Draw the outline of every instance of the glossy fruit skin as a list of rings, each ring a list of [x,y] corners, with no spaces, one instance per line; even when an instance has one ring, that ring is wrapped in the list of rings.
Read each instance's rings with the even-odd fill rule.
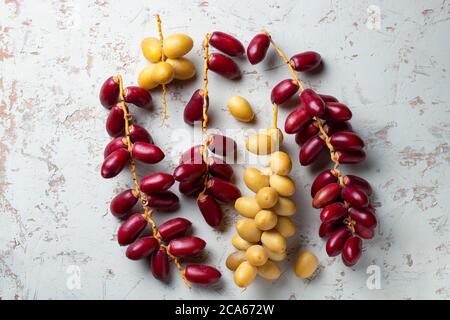
[[[316,270],[318,266],[318,260],[316,256],[312,253],[308,251],[306,251],[299,255],[295,263],[294,270],[296,275],[301,278],[304,279],[310,278],[314,273]]]
[[[352,236],[346,241],[342,251],[342,259],[345,265],[350,267],[355,265],[358,261],[361,256],[362,252],[362,241],[359,237],[355,236]]]
[[[316,136],[311,137],[306,143],[305,142],[301,148],[299,155],[299,159],[302,166],[306,166],[312,164],[317,158],[320,153],[326,146],[325,142],[321,137],[316,135]]]
[[[174,171],[173,176],[176,181],[183,182],[192,182],[203,176],[206,172],[207,170],[207,166],[205,163],[197,164],[185,163],[181,163]]]
[[[202,153],[203,147],[203,145],[197,145],[190,148],[183,153],[180,158],[180,163],[187,163],[200,164],[204,162],[203,159]]]
[[[352,131],[352,127],[350,123],[345,121],[343,122],[326,121],[324,124],[324,129],[328,136],[330,136],[337,132],[343,132],[341,131],[348,132]]]
[[[203,191],[205,183],[205,177],[203,176],[199,178],[198,179],[191,182],[186,181],[182,182],[179,183],[179,191],[186,196],[190,197],[191,196],[198,196],[198,194],[202,191]]]
[[[240,96],[232,96],[227,102],[227,106],[228,110],[233,117],[237,120],[243,122],[251,122],[254,118],[254,113],[249,102],[244,97]]]
[[[190,52],[193,47],[193,40],[188,35],[180,33],[181,34],[173,34],[168,36],[164,38],[163,45],[163,51],[167,58],[179,58],[185,55]]]
[[[331,233],[331,234],[327,240],[326,245],[326,251],[328,255],[328,256],[333,257],[338,255],[342,250],[347,239],[351,237],[351,233],[347,226],[343,226]]]
[[[181,80],[187,80],[192,78],[195,76],[196,72],[195,66],[192,61],[186,58],[180,57],[181,58],[173,59],[167,59],[166,62],[172,66],[174,74],[174,79]]]
[[[184,112],[184,121],[185,123],[190,125],[194,125],[196,121],[202,121],[203,113],[203,106],[204,102],[203,95],[203,90],[199,89],[193,93],[193,94],[191,98],[185,107]]]
[[[125,217],[130,210],[135,206],[138,200],[138,196],[136,195],[135,194],[135,190],[130,189],[125,191],[124,191],[114,197],[110,205],[110,210],[113,215],[119,218],[121,218]]]
[[[113,137],[118,137],[116,136],[122,135],[125,127],[125,122],[123,109],[118,105],[114,105],[116,106],[112,107],[108,116],[106,123],[106,129],[109,135]]]
[[[376,217],[371,211],[364,209],[360,209],[350,208],[349,211],[349,216],[359,224],[364,227],[370,229],[374,229],[377,225],[377,221]]]
[[[169,84],[174,79],[175,73],[174,69],[171,64],[165,61],[161,61],[157,63],[156,63],[152,69],[151,72],[150,76],[152,80],[159,84],[163,85],[164,84]]]
[[[223,32],[215,31],[211,35],[209,42],[210,45],[223,52],[230,56],[242,56],[245,52],[245,48],[239,40],[232,36]]]
[[[208,158],[209,164],[209,168],[208,166],[209,172],[210,174],[215,177],[230,181],[234,174],[233,168],[223,160],[219,158],[215,157],[210,157]]]
[[[237,79],[241,77],[241,72],[238,65],[234,61],[228,57],[222,54],[218,53],[210,54],[208,61],[208,66],[210,70],[228,79],[232,80]]]
[[[210,151],[217,155],[225,157],[235,157],[237,154],[237,146],[236,142],[232,139],[228,137],[216,134],[212,134],[209,138],[212,140],[208,146],[208,147]]]
[[[169,220],[162,224],[158,226],[158,231],[163,239],[167,241],[180,237],[185,235],[188,229],[191,227],[192,223],[188,220],[184,218],[178,217],[179,218],[174,218]]]
[[[188,264],[184,270],[184,274],[187,280],[193,283],[201,285],[209,285],[215,283],[219,281],[221,277],[221,273],[217,269],[210,266],[200,265],[196,265]]]
[[[101,174],[103,178],[108,179],[112,178],[118,175],[124,168],[127,164],[130,157],[129,151],[125,149],[118,149],[113,152],[104,159],[101,170]]]
[[[364,148],[365,145],[363,141],[359,136],[352,132],[337,132],[332,135],[330,139],[330,143],[332,144],[335,149],[340,150],[354,151],[358,151]]]
[[[170,268],[170,266],[168,256],[165,250],[166,249],[159,249],[159,250],[153,253],[152,255],[151,264],[151,268],[153,276],[157,279],[162,280],[166,280],[169,274]]]
[[[155,145],[147,143],[141,142],[137,142],[133,144],[132,150],[132,154],[136,159],[146,163],[153,164],[155,164],[163,160],[165,156],[161,149]]]
[[[247,55],[249,62],[253,65],[257,64],[262,61],[265,57],[270,46],[270,39],[266,34],[262,33],[261,34],[257,34],[250,42],[247,48]]]
[[[299,88],[298,84],[293,80],[291,79],[285,79],[277,84],[273,89],[271,93],[271,102],[279,105],[284,103],[285,102],[297,92]]]
[[[314,181],[311,187],[311,196],[314,197],[317,192],[325,186],[329,184],[334,183],[338,181],[338,178],[334,175],[333,174],[331,170],[325,170],[318,175]]]
[[[295,55],[291,57],[289,61],[290,65],[294,68],[294,70],[301,72],[307,72],[312,70],[316,68],[320,65],[321,61],[321,57],[319,53],[312,51],[307,51]]]
[[[212,195],[217,199],[224,202],[234,202],[237,198],[241,197],[241,193],[237,186],[225,180],[218,178],[213,178],[208,181],[207,188],[208,194]]]
[[[146,129],[141,126],[134,124],[130,127],[130,138],[133,144],[134,143],[139,142],[143,142],[153,144],[153,139],[150,134]]]
[[[338,228],[342,226],[344,226],[343,225],[342,221],[336,221],[332,222],[328,222],[330,223],[325,222],[321,223],[318,234],[320,238],[326,237],[328,236]]]
[[[147,197],[148,203],[150,207],[161,210],[162,211],[174,211],[179,208],[179,199],[177,195],[170,191],[166,191],[164,192],[149,194]]]
[[[152,99],[151,95],[149,91],[144,89],[137,86],[130,86],[124,89],[124,98],[125,102],[130,103],[138,107],[142,108],[147,109],[151,108],[152,104]]]
[[[167,191],[175,182],[173,176],[167,173],[154,173],[143,178],[140,183],[140,187],[141,191],[148,194],[150,193],[154,193],[163,191]]]
[[[116,77],[112,76],[112,77],[108,78],[103,84],[100,90],[99,98],[101,103],[104,107],[108,109],[112,108],[112,106],[118,102],[120,90],[119,83],[118,79]]]
[[[312,118],[303,107],[299,107],[289,114],[286,119],[285,122],[284,128],[286,133],[291,134],[293,134],[301,131],[305,128],[311,123],[312,119]]]
[[[145,258],[149,256],[159,248],[159,242],[153,237],[144,237],[137,240],[127,247],[126,254],[127,258],[131,260],[140,260]]]
[[[332,203],[337,199],[338,199],[341,193],[341,186],[337,183],[332,183],[325,186],[318,191],[315,195],[312,202],[312,206],[317,209],[322,208]]]
[[[197,199],[197,204],[204,218],[208,225],[212,227],[218,227],[221,223],[223,215],[220,207],[216,200],[212,196],[205,194],[201,194]]]
[[[159,62],[161,59],[161,43],[159,39],[151,37],[142,40],[141,44],[141,48],[142,52],[145,57],[145,58],[154,63]]]
[[[123,137],[117,137],[109,142],[105,148],[104,151],[104,158],[105,158],[111,154],[113,152],[119,149],[127,149],[128,147],[126,141],[127,140]]]
[[[357,176],[351,175],[347,175],[343,177],[343,181],[345,185],[351,185],[363,191],[364,192],[369,196],[372,194],[372,190],[371,186],[368,181],[364,179]]]
[[[342,164],[356,164],[361,162],[365,160],[366,156],[365,152],[362,150],[357,151],[353,151],[337,150],[336,153],[338,161]]]
[[[328,121],[334,121],[338,122],[347,121],[351,119],[352,117],[352,113],[349,108],[345,105],[341,103],[333,102],[329,103],[327,103],[327,106],[325,114],[320,118],[322,118]]]
[[[173,255],[177,257],[191,257],[197,255],[200,251],[204,249],[207,243],[202,239],[197,237],[179,237],[181,238],[176,238],[170,241],[168,248],[169,252]]]
[[[351,185],[347,185],[342,189],[341,196],[344,200],[348,202],[352,207],[359,208],[364,208],[368,206],[369,204],[369,199],[367,195],[361,190]]]
[[[319,94],[319,95],[325,103],[334,102],[339,102],[338,99],[333,96],[324,94]]]
[[[370,229],[363,226],[357,223],[354,227],[355,229],[355,233],[362,238],[368,240],[373,238],[375,234],[374,229]]]
[[[339,202],[335,202],[323,208],[320,214],[320,218],[322,222],[329,223],[333,223],[337,221],[341,220],[347,216],[348,215],[348,211],[343,204],[343,203]]]
[[[324,114],[325,114],[326,107],[325,103],[319,95],[311,89],[307,89],[303,90],[300,95],[300,101],[303,106],[310,116],[315,117],[320,117]]]
[[[130,216],[126,221],[122,223],[118,230],[117,236],[118,240],[118,243],[122,246],[128,245],[134,242],[145,228],[148,224],[145,218],[140,214],[135,214]]]
[[[295,135],[295,140],[297,144],[301,146],[302,145],[312,137],[318,134],[319,132],[319,128],[315,122],[311,122],[311,123],[304,128],[304,129],[299,132],[298,131]]]

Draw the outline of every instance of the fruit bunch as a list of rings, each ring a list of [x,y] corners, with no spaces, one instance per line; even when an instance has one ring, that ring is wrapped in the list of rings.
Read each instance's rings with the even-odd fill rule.
[[[320,55],[314,52],[308,52],[295,55],[288,60],[284,54],[275,44],[267,33],[256,37],[264,38],[263,46],[256,42],[255,47],[251,52],[266,52],[270,42],[289,68],[294,78],[284,80],[275,86],[271,94],[272,103],[276,106],[285,102],[300,89],[300,106],[288,115],[285,122],[285,132],[289,134],[295,134],[296,141],[301,147],[299,157],[300,163],[304,166],[311,164],[317,159],[322,150],[328,149],[331,160],[336,164],[333,169],[324,171],[317,177],[312,186],[311,193],[313,200],[312,204],[314,208],[323,208],[320,217],[322,222],[319,232],[319,237],[328,237],[326,249],[328,256],[335,256],[341,253],[344,264],[351,267],[356,264],[362,253],[362,239],[373,239],[376,223],[375,211],[370,204],[369,197],[372,191],[368,182],[362,178],[350,175],[343,176],[339,169],[340,164],[354,164],[365,160],[364,143],[360,137],[353,132],[351,125],[347,122],[352,116],[350,109],[332,96],[319,94],[311,89],[306,89],[298,77],[296,71],[310,71],[319,66],[321,62]],[[257,57],[265,56],[260,53]]]
[[[152,218],[154,208],[169,212],[179,207],[179,198],[169,190],[175,181],[172,175],[163,172],[151,174],[139,181],[135,163],[136,160],[150,164],[158,163],[164,158],[164,154],[160,148],[153,144],[153,140],[147,130],[133,123],[127,104],[133,104],[139,107],[147,108],[151,103],[151,96],[148,91],[138,87],[131,87],[123,88],[123,82],[120,76],[107,78],[100,91],[100,100],[103,106],[111,110],[106,125],[108,133],[115,138],[106,146],[104,153],[105,158],[101,170],[101,175],[107,179],[115,177],[129,164],[135,188],[126,190],[115,196],[111,203],[110,208],[113,215],[124,220],[118,229],[117,238],[120,246],[127,246],[126,255],[130,260],[140,260],[151,256],[151,270],[156,279],[164,280],[168,277],[170,268],[169,259],[174,262],[188,286],[190,282],[200,284],[210,284],[219,280],[221,276],[220,272],[212,267],[200,265],[188,265],[183,268],[179,262],[179,258],[191,257],[203,250],[206,244],[202,239],[195,237],[186,237],[185,234],[192,223],[184,218],[171,219],[158,227]],[[143,212],[130,215],[140,199]],[[151,227],[152,235],[147,237],[142,234],[147,227]]]
[[[188,58],[183,57],[193,49],[193,41],[187,34],[176,34],[170,35],[165,38],[163,36],[160,16],[157,14],[157,19],[159,38],[149,37],[144,39],[141,43],[141,49],[143,54],[150,64],[139,73],[138,80],[139,86],[147,90],[153,89],[161,85],[163,89],[164,119],[166,115],[166,86],[174,80],[187,80],[193,78],[196,73],[195,66]]]
[[[288,176],[292,168],[292,163],[289,155],[280,151],[271,154],[268,166],[262,170],[254,168],[247,168],[244,173],[243,178],[247,187],[257,195],[253,197],[244,196],[237,199],[235,203],[235,209],[243,217],[236,222],[236,229],[237,233],[232,240],[233,246],[240,251],[232,253],[228,258],[226,263],[228,268],[234,272],[234,281],[240,287],[248,287],[258,274],[266,280],[275,280],[280,276],[281,270],[275,261],[283,261],[286,257],[286,238],[293,236],[296,230],[295,226],[290,217],[296,213],[297,209],[295,202],[288,198],[296,192],[295,182]]]
[[[239,40],[232,36],[223,32],[217,31],[207,35],[208,44],[226,54],[218,53],[214,53],[206,55],[206,65],[208,69],[228,79],[233,80],[239,79],[241,76],[241,71],[239,67],[231,57],[235,57],[243,55],[245,52],[245,48]],[[193,94],[191,98],[185,107],[184,112],[184,122],[192,126],[197,121],[202,121],[203,115],[204,103],[206,103],[206,110],[209,102],[203,90],[197,89]]]

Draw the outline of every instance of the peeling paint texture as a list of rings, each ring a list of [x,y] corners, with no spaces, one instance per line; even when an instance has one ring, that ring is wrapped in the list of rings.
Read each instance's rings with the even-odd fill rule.
[[[148,1],[0,0],[0,299],[296,299],[427,298],[450,299],[450,73],[450,0],[415,1],[304,1],[214,1],[196,0],[186,7],[185,1]],[[164,284],[153,279],[147,262],[128,261],[115,236],[119,222],[107,211],[113,194],[132,184],[127,171],[114,180],[102,180],[100,176],[103,149],[109,139],[103,126],[108,113],[98,103],[98,90],[103,80],[119,72],[127,83],[135,84],[138,73],[146,64],[140,52],[140,42],[145,36],[157,36],[155,13],[161,14],[165,34],[186,32],[195,40],[195,48],[188,56],[201,68],[201,42],[205,33],[219,30],[232,33],[246,43],[263,28],[269,30],[280,47],[289,55],[306,50],[316,50],[322,54],[325,64],[321,73],[302,75],[305,83],[321,92],[338,97],[352,108],[354,129],[366,140],[368,160],[359,166],[343,167],[344,172],[360,175],[371,182],[375,190],[373,201],[378,208],[379,225],[375,240],[364,242],[364,254],[358,265],[349,269],[338,258],[328,258],[318,234],[319,212],[310,207],[309,186],[324,166],[300,167],[296,160],[293,173],[298,187],[295,197],[300,209],[296,218],[299,233],[290,242],[289,259],[282,264],[283,274],[277,282],[258,280],[244,292],[233,285],[231,273],[224,266],[225,257],[233,250],[230,244],[235,216],[232,207],[226,207],[226,231],[213,231],[205,224],[192,199],[182,198],[182,208],[173,214],[157,214],[158,222],[181,215],[193,221],[195,234],[208,240],[207,253],[196,260],[218,266],[223,273],[223,282],[211,288],[186,288],[178,274],[173,269],[170,283]],[[272,49],[264,63],[254,66],[242,59],[237,59],[245,75],[241,81],[233,82],[212,74],[210,81],[211,126],[223,129],[265,128],[272,124],[270,90],[277,82],[291,75]],[[161,127],[162,111],[160,90],[153,94],[155,106],[152,111],[135,110],[138,122],[148,128],[167,154],[165,161],[155,166],[139,166],[140,172],[172,171],[176,164],[176,152],[193,144],[189,138],[175,144],[177,128],[193,131],[182,122],[183,110],[193,91],[201,86],[202,79],[198,75],[195,80],[169,85],[168,116],[165,127]],[[305,249],[315,251],[321,263],[320,273],[311,281],[296,279],[291,268],[298,251]],[[227,113],[226,100],[234,95],[242,95],[250,101],[258,118],[254,125],[238,123]],[[367,285],[371,265],[379,268],[380,288]],[[295,160],[299,156],[293,136],[287,136],[285,148]],[[296,103],[279,108],[283,120]],[[245,164],[235,166],[237,176],[241,177]],[[241,130],[234,133],[242,146]],[[245,194],[251,195],[238,180]]]

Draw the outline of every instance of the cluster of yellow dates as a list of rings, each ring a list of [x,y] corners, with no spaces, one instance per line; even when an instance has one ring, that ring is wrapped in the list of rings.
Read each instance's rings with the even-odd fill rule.
[[[143,40],[141,46],[144,57],[152,63],[141,71],[138,78],[139,87],[149,90],[153,89],[160,85],[169,84],[173,79],[182,80],[187,80],[195,76],[196,72],[194,64],[188,59],[183,57],[193,49],[193,40],[188,35],[182,34],[174,34],[164,38],[162,44],[159,39],[150,37]]]

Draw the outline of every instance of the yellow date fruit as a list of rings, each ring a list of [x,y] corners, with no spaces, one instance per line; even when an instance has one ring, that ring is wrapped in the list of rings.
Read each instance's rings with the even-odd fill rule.
[[[254,117],[254,113],[248,101],[244,98],[240,96],[234,96],[228,100],[227,105],[229,111],[232,115],[235,118],[240,121],[245,122],[250,122],[252,121]]]
[[[299,255],[295,263],[294,270],[296,275],[301,278],[304,279],[310,278],[314,273],[317,269],[318,265],[318,259],[312,252],[306,251]]]
[[[260,170],[259,170],[255,168],[247,168],[244,172],[243,178],[246,185],[249,189],[256,193],[262,188],[264,187],[268,187],[269,185],[269,176],[267,175],[263,175]]]
[[[192,38],[185,34],[174,34],[166,37],[163,42],[163,50],[166,57],[172,59],[181,57],[185,55],[190,52],[193,47],[193,42]]]

